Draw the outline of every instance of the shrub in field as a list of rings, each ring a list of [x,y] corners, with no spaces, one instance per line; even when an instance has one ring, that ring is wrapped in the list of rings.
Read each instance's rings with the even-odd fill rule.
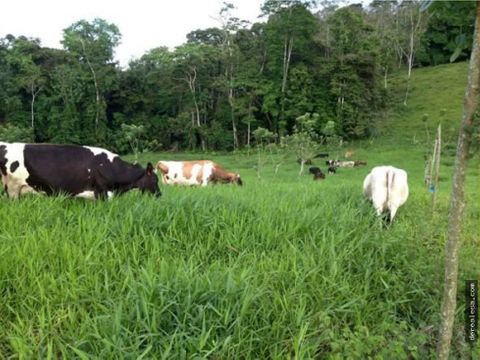
[[[317,140],[321,139],[315,129],[318,118],[318,114],[314,114],[306,113],[296,119],[296,124],[292,135],[289,135],[282,138],[282,144],[284,144],[287,149],[294,153],[297,159],[299,159],[300,166],[299,175],[303,174],[305,164],[314,157],[316,153],[320,150],[320,145]]]
[[[136,161],[138,160],[138,156],[139,152],[145,152],[158,147],[158,142],[155,140],[148,141],[145,139],[146,131],[144,125],[125,124],[121,124],[121,130],[123,135],[128,142],[133,153]]]
[[[263,169],[267,164],[271,158],[273,149],[275,146],[274,142],[276,137],[274,133],[265,128],[260,127],[251,133],[253,134],[256,146],[255,145],[256,155],[256,163],[254,167],[256,171],[257,177],[259,180],[261,177],[261,173]]]

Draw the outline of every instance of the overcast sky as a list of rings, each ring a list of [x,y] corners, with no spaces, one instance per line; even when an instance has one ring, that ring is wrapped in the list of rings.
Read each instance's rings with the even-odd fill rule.
[[[100,17],[118,26],[122,36],[121,43],[116,50],[116,59],[120,61],[121,65],[127,65],[129,60],[133,57],[139,57],[150,49],[160,46],[178,46],[186,41],[186,34],[193,30],[216,26],[220,25],[215,19],[222,5],[222,0],[136,0],[132,1],[118,0],[82,0],[78,1],[60,0],[4,0],[0,8],[0,37],[5,37],[8,33],[17,36],[23,35],[40,39],[43,46],[61,48],[62,30],[80,19],[92,20],[96,17]],[[259,21],[257,17],[260,13],[261,0],[236,0],[231,2],[238,6],[234,13],[238,17],[252,22]]]
[[[116,50],[116,58],[122,66],[127,66],[129,59],[141,57],[147,50],[160,46],[167,46],[172,48],[185,42],[187,33],[193,30],[202,29],[219,25],[218,21],[214,19],[218,14],[223,2],[222,0],[90,0],[3,0],[0,9],[0,37],[4,37],[8,34],[39,38],[43,46],[61,48],[62,30],[77,21],[83,19],[90,21],[96,17],[100,17],[118,26],[122,36],[121,43]],[[252,22],[259,21],[258,17],[263,0],[228,0],[236,5],[235,16]]]

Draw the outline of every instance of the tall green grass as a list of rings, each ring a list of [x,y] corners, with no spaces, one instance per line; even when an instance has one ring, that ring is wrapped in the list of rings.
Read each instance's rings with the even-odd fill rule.
[[[361,195],[362,181],[370,167],[345,169],[321,182],[315,182],[308,176],[298,177],[294,157],[282,165],[276,177],[270,164],[258,179],[253,168],[255,156],[210,156],[230,168],[240,171],[247,184],[243,187],[226,185],[203,188],[162,187],[163,196],[159,199],[134,193],[105,202],[95,202],[61,197],[53,198],[30,196],[15,202],[1,197],[0,270],[1,293],[0,322],[0,352],[3,357],[44,358],[226,358],[345,358],[427,358],[433,356],[434,336],[430,326],[436,325],[443,274],[443,251],[445,238],[448,182],[441,189],[437,213],[431,215],[429,194],[423,189],[421,152],[410,149],[376,151],[357,149],[357,155],[372,164],[393,163],[408,170],[410,175],[411,196],[391,228],[383,227]],[[478,219],[478,201],[466,218],[467,231],[461,257],[461,279],[478,277],[478,238],[471,227]],[[468,353],[468,349],[459,336],[455,344],[458,356]],[[168,156],[164,154],[145,154],[144,161]]]

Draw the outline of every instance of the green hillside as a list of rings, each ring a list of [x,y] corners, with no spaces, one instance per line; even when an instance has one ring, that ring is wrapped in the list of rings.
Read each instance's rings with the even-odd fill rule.
[[[444,136],[446,141],[456,141],[463,107],[463,97],[467,83],[468,63],[464,62],[454,64],[442,65],[414,70],[412,74],[410,92],[408,97],[407,106],[403,105],[406,87],[406,70],[399,71],[392,78],[390,83],[394,106],[386,120],[380,123],[381,131],[389,139],[394,138],[400,142],[409,143],[416,141],[425,141],[428,136],[433,137],[436,127],[441,123]],[[428,130],[430,134],[426,135]]]

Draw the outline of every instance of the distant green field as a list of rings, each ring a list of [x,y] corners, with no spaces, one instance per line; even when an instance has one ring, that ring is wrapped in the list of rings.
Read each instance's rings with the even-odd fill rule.
[[[299,176],[294,156],[288,157],[274,174],[275,157],[264,164],[258,178],[254,167],[258,165],[256,153],[214,154],[143,154],[140,162],[179,159],[209,158],[241,174],[246,186],[221,185],[202,188],[162,187],[163,196],[159,199],[133,192],[106,202],[30,196],[15,202],[0,196],[0,358],[45,358],[252,359],[276,358],[433,359],[442,292],[444,248],[454,152],[443,153],[437,208],[432,214],[430,195],[423,186],[424,156],[431,145],[424,139],[413,141],[413,135],[426,130],[416,123],[418,113],[435,114],[439,106],[446,106],[449,116],[444,125],[458,129],[465,78],[457,80],[467,70],[463,64],[415,71],[410,109],[391,114],[384,138],[346,145],[343,149],[328,149],[333,156],[340,156],[346,148],[354,150],[354,158],[368,161],[367,167],[343,169],[321,182],[313,182],[310,175]],[[480,357],[480,348],[469,349],[463,339],[463,280],[480,278],[479,220],[480,216],[479,156],[473,158],[469,167],[464,239],[460,256],[460,283],[453,349],[454,358]],[[404,169],[409,173],[410,196],[390,228],[384,228],[371,207],[362,197],[362,181],[372,166],[390,164]],[[451,78],[452,87],[435,86],[429,80]],[[326,168],[320,160],[315,165]],[[436,126],[433,120],[427,126]]]

